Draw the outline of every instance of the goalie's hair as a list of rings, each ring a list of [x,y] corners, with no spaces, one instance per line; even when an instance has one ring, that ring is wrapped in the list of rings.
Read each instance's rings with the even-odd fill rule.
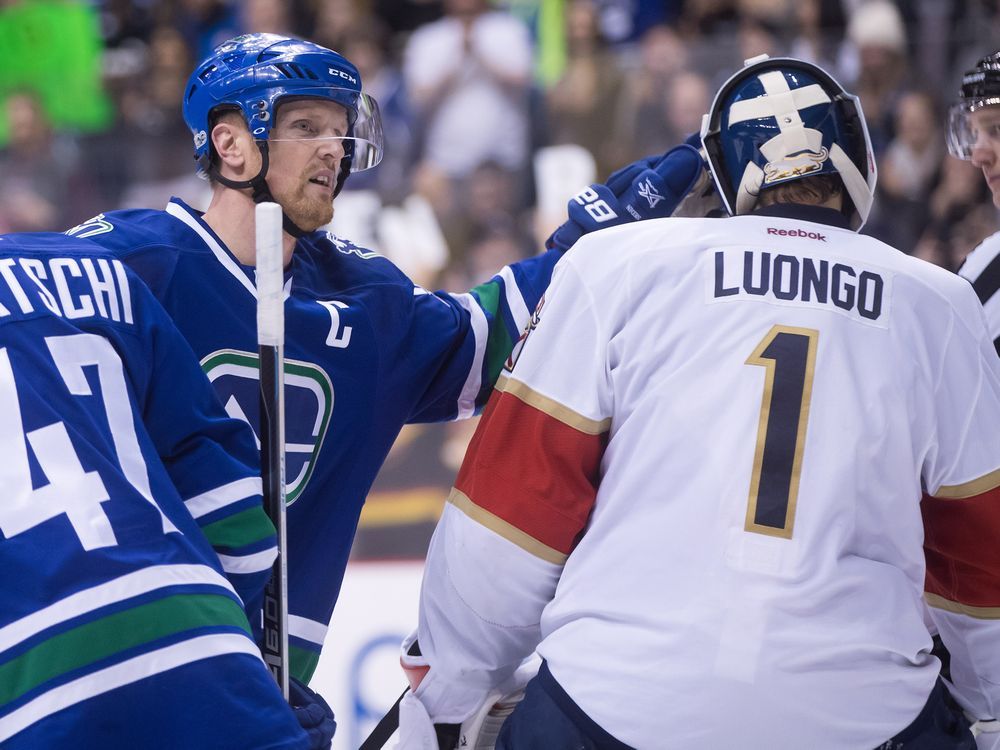
[[[838,195],[843,197],[843,184],[839,176],[831,174],[824,174],[784,183],[762,190],[757,201],[757,208],[781,203],[790,204],[822,205]]]

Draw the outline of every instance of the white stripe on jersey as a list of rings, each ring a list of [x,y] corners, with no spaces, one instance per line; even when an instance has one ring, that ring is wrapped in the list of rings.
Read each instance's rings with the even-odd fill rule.
[[[253,495],[260,495],[262,491],[262,483],[260,477],[247,477],[210,490],[186,500],[184,502],[192,517],[196,519],[226,506],[243,500]]]
[[[238,556],[218,554],[218,556],[224,571],[231,574],[245,574],[261,572],[269,569],[272,565],[277,556],[277,547],[273,546],[260,552]]]
[[[223,588],[235,597],[235,592],[227,580],[210,567],[203,565],[158,565],[142,569],[90,588],[79,591],[7,625],[0,629],[0,653],[52,626],[108,605],[158,589],[176,585],[207,584]]]
[[[312,643],[322,646],[328,630],[327,626],[319,622],[304,617],[288,614],[288,626],[289,634]]]
[[[47,716],[93,697],[151,676],[200,660],[227,654],[247,654],[260,659],[260,653],[249,636],[225,633],[197,637],[137,656],[125,661],[86,675],[47,691],[0,719],[0,743]]]
[[[497,275],[503,279],[504,283],[506,300],[518,331],[523,331],[527,325],[532,311],[528,309],[510,266],[504,266]]]
[[[170,202],[165,209],[167,213],[181,221],[199,235],[202,240],[211,251],[222,266],[247,289],[255,299],[257,295],[255,285],[241,269],[239,265],[234,259],[212,235],[206,231],[198,221],[182,207],[176,203]],[[290,294],[291,278],[284,283],[284,299],[288,299]]]
[[[475,351],[468,377],[464,385],[458,401],[458,413],[455,419],[467,419],[475,414],[475,401],[482,384],[482,370],[489,330],[489,326],[484,312],[475,298],[469,293],[450,295],[457,301],[470,313],[475,342]]]

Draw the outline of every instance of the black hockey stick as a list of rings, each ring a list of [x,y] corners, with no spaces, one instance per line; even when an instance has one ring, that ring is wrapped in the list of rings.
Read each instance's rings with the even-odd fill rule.
[[[286,527],[285,522],[284,390],[283,385],[284,356],[283,352],[284,332],[282,210],[276,203],[262,203],[256,206],[256,262],[258,351],[260,366],[260,419],[261,469],[264,506],[277,531],[278,555],[264,594],[262,655],[287,700],[289,695]]]
[[[392,735],[397,730],[399,723],[399,710],[400,702],[409,690],[408,686],[386,713],[379,721],[361,745],[358,750],[381,750]]]

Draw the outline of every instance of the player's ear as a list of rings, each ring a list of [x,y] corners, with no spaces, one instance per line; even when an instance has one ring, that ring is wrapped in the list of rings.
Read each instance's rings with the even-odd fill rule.
[[[242,118],[235,116],[224,116],[212,127],[211,136],[214,155],[219,170],[222,175],[234,179],[245,179],[244,173],[259,168],[259,152]]]

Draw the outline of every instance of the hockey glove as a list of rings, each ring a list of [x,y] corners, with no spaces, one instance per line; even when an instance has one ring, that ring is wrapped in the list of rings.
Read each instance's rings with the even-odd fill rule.
[[[333,711],[324,699],[317,693],[292,676],[289,680],[289,702],[298,721],[308,736],[310,750],[328,750],[331,746],[332,739],[336,730],[336,723]]]
[[[994,720],[977,720],[966,712],[967,719],[968,717],[971,723],[970,730],[977,741],[977,750],[1000,750],[1000,721]]]
[[[494,750],[496,741],[503,723],[524,696],[522,687],[513,693],[496,692],[491,694],[472,717],[460,724],[433,724],[421,701],[410,691],[400,701],[399,716],[399,741],[394,750]]]
[[[546,240],[546,247],[566,251],[585,234],[601,229],[633,221],[671,216],[692,189],[699,185],[704,190],[703,182],[708,173],[705,163],[692,138],[687,142],[663,154],[639,160],[613,173],[605,184],[593,184],[574,196],[568,203],[568,219]]]
[[[487,696],[473,714],[460,724],[433,723],[423,705],[414,693],[431,669],[421,652],[414,632],[403,641],[400,661],[412,689],[401,700],[399,717],[400,741],[395,750],[493,750],[502,725],[523,698],[525,686],[538,671],[541,662],[536,653],[523,661],[514,673]]]

